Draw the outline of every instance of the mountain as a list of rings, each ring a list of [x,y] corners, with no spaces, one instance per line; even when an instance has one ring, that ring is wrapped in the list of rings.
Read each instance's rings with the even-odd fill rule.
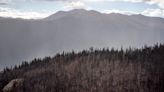
[[[69,11],[61,11],[54,14],[46,18],[37,20],[11,19],[13,18],[0,18],[0,63],[1,61],[0,68],[11,65],[18,64],[24,60],[30,60],[34,58],[47,56],[51,56],[58,52],[66,51],[73,51],[71,50],[79,51],[83,49],[88,48],[92,46],[96,48],[100,48],[107,47],[111,48],[112,47],[116,48],[125,47],[125,48],[130,46],[135,47],[140,47],[146,44],[148,45],[152,45],[156,43],[164,43],[164,19],[156,17],[148,17],[141,15],[125,15],[113,13],[111,14],[103,14],[93,10],[89,11],[81,9],[76,9]]]

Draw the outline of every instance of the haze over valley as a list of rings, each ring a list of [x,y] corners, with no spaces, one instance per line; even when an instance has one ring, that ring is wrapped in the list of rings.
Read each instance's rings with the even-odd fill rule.
[[[1,69],[7,66],[18,64],[25,60],[31,60],[35,58],[42,58],[45,56],[52,56],[59,52],[66,51],[64,52],[69,52],[73,50],[77,51],[81,51],[83,49],[87,49],[91,47],[98,48],[102,48],[104,47],[109,48],[113,47],[117,49],[122,47],[125,48],[129,47],[140,48],[146,45],[151,46],[157,43],[164,43],[164,25],[163,27],[164,22],[164,18],[154,17],[148,17],[141,15],[125,15],[116,13],[106,14],[101,13],[93,10],[88,11],[83,9],[75,9],[70,11],[60,11],[50,16],[43,19],[31,20],[20,19],[6,18],[0,18],[0,60],[1,62],[0,67]]]

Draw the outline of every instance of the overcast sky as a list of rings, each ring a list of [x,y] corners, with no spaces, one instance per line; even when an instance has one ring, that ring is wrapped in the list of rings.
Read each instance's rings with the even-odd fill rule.
[[[103,13],[109,13],[114,12],[114,13],[133,14],[141,14],[149,16],[162,17],[164,17],[164,0],[0,0],[0,16],[3,17],[23,18],[28,19],[35,18],[33,19],[39,18],[43,18],[48,16],[58,11],[65,10],[63,11],[67,11],[71,9],[79,9],[95,10],[99,11]]]

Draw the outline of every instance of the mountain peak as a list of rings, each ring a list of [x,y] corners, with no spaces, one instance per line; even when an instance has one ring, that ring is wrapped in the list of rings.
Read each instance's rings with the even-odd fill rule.
[[[100,12],[93,10],[77,9],[73,9],[69,11],[59,11],[54,14],[53,14],[46,18],[46,19],[51,20],[57,19],[70,15],[75,16],[73,15],[78,15],[76,16],[81,15],[79,16],[84,15],[90,15],[90,14],[94,15],[101,14]]]

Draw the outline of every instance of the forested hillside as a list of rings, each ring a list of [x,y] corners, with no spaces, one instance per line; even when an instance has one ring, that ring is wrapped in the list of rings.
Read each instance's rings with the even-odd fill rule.
[[[84,50],[80,52],[76,53],[75,52],[65,53],[64,52],[56,55],[53,57],[46,57],[43,59],[35,59],[30,62],[23,62],[20,66],[16,66],[12,68],[5,68],[0,74],[0,92],[1,92],[5,85],[7,85],[11,80],[20,78],[24,79],[23,88],[23,92],[164,92],[164,44],[159,44],[152,47],[144,46],[143,48],[139,49],[130,48],[125,50],[121,49],[120,50],[112,49],[95,49],[91,48],[88,50]]]

